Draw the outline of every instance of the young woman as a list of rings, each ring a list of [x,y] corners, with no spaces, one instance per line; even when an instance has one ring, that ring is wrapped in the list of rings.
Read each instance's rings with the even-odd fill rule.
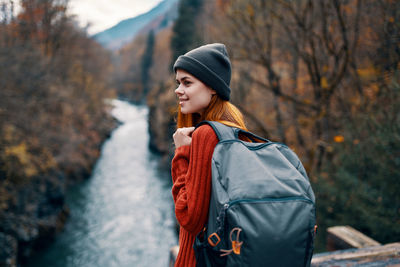
[[[204,120],[218,121],[230,126],[241,128],[247,131],[242,115],[238,109],[229,102],[230,94],[231,65],[225,45],[216,43],[202,46],[191,51],[179,57],[174,65],[178,87],[175,91],[179,99],[179,109],[177,123],[177,129],[173,136],[176,150],[172,163],[172,175],[173,183],[172,192],[175,205],[175,212],[180,228],[179,243],[180,247],[175,266],[189,267],[196,266],[196,261],[193,246],[196,235],[202,230],[207,220],[211,189],[211,158],[218,139],[212,128],[208,125],[202,125],[195,130],[195,125]]]

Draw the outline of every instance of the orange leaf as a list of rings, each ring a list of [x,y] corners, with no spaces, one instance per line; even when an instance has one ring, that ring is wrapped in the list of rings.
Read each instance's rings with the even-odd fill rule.
[[[344,137],[342,135],[338,135],[334,137],[334,142],[339,143],[345,142],[344,141]]]

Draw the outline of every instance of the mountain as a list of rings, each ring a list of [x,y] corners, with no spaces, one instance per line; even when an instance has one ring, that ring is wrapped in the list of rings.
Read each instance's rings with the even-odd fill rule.
[[[180,0],[164,0],[155,7],[146,13],[140,15],[120,22],[114,26],[97,34],[92,37],[105,47],[112,50],[116,50],[132,40],[140,33],[151,30],[158,30],[167,26],[177,17],[178,1]]]

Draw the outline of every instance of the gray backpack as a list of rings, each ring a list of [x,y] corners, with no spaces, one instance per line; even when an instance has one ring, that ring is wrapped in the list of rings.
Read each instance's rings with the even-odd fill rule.
[[[273,142],[237,128],[230,127],[217,122],[205,121],[196,126],[208,124],[213,128],[219,139],[212,156],[212,188],[208,222],[203,231],[196,237],[194,248],[196,255],[197,266],[286,266],[290,267],[301,266],[310,266],[314,244],[314,237],[316,229],[315,197],[305,170],[295,153],[283,144]],[[253,142],[246,142],[239,139],[239,134],[247,137]]]

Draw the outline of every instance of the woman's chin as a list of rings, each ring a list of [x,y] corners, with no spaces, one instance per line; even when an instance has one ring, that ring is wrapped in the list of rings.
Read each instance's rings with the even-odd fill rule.
[[[184,106],[186,105],[181,105],[180,112],[185,115],[192,114],[201,114],[203,111],[203,109],[200,110],[195,108]]]
[[[181,113],[185,115],[192,113],[194,113],[188,108],[184,106],[186,105],[181,105]]]
[[[189,114],[188,113],[186,109],[182,107],[181,108],[180,112],[185,115]]]

